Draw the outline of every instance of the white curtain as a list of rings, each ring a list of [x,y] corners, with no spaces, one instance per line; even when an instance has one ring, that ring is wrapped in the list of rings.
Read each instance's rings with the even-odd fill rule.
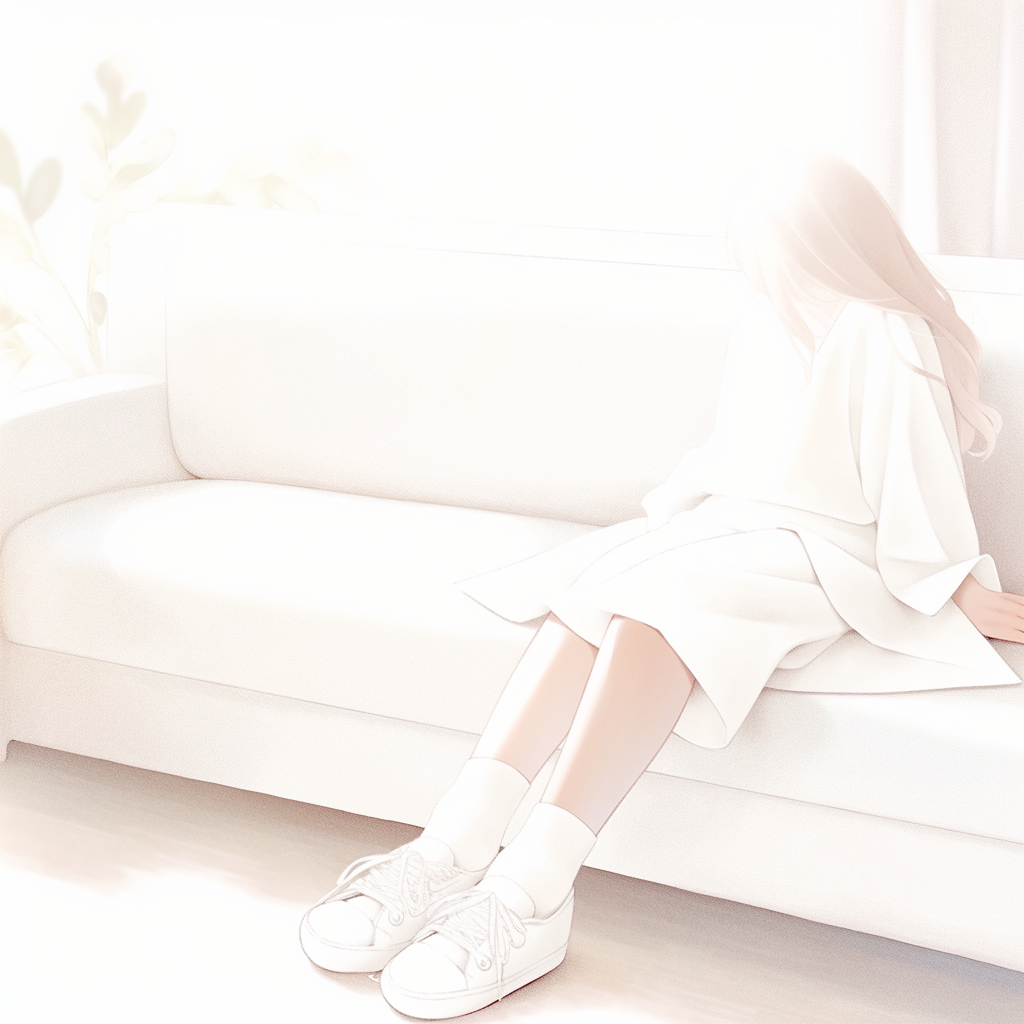
[[[1024,0],[868,0],[866,7],[865,101],[866,169],[898,213],[914,244],[923,251],[953,254],[1024,258]]]

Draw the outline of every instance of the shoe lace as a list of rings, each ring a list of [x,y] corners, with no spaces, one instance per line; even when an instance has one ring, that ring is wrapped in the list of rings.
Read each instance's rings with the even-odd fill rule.
[[[443,898],[435,907],[428,922],[416,938],[423,938],[434,932],[444,936],[465,950],[483,972],[496,966],[498,999],[502,997],[503,971],[513,948],[520,948],[526,942],[526,929],[519,916],[505,905],[493,891],[477,888]]]
[[[437,894],[463,873],[458,868],[425,859],[419,851],[404,846],[390,853],[363,857],[351,863],[338,879],[335,889],[324,898],[321,903],[345,899],[355,895],[366,895],[382,904],[387,909],[391,925],[400,925],[407,915],[415,917],[424,913]]]

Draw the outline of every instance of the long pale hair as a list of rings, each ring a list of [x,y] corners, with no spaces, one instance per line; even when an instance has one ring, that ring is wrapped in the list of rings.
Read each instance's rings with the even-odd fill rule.
[[[978,399],[978,366],[981,352],[978,339],[956,311],[950,295],[927,268],[906,237],[890,207],[866,177],[844,159],[829,153],[786,154],[768,161],[746,180],[734,206],[729,229],[729,248],[738,267],[771,302],[810,370],[815,348],[814,336],[796,303],[822,298],[820,292],[923,318],[933,334],[953,407],[961,449],[968,452],[980,434],[985,446],[975,454],[984,458],[990,455],[1002,422],[998,412]],[[935,376],[911,365],[914,371],[937,380]]]

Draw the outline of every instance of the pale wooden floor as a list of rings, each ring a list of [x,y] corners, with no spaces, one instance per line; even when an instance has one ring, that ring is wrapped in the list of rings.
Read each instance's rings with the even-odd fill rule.
[[[4,1024],[214,1022],[401,1021],[381,999],[377,984],[367,976],[335,976],[310,966],[297,946],[297,925],[305,906],[329,888],[343,865],[356,856],[392,848],[416,834],[413,828],[15,743],[0,768],[0,1019]],[[583,1022],[739,1022],[1016,1024],[1024,1019],[1024,975],[963,959],[586,868],[578,881],[576,920],[567,960],[557,971],[471,1018],[477,1021]]]

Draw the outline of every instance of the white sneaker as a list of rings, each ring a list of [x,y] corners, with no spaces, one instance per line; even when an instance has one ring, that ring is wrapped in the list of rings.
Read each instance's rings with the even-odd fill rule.
[[[328,970],[340,972],[374,972],[383,968],[391,958],[410,944],[441,900],[471,888],[483,877],[486,869],[470,872],[459,869],[454,864],[425,859],[420,851],[407,844],[390,853],[365,857],[355,861],[340,875],[336,887],[305,913],[300,926],[300,944],[312,963]]]
[[[573,912],[574,894],[572,890],[561,905],[545,919],[521,918],[498,898],[495,892],[480,887],[449,897],[437,905],[415,942],[389,962],[381,976],[382,995],[394,1009],[409,1016],[435,1020],[477,1011],[554,969],[565,957]]]

